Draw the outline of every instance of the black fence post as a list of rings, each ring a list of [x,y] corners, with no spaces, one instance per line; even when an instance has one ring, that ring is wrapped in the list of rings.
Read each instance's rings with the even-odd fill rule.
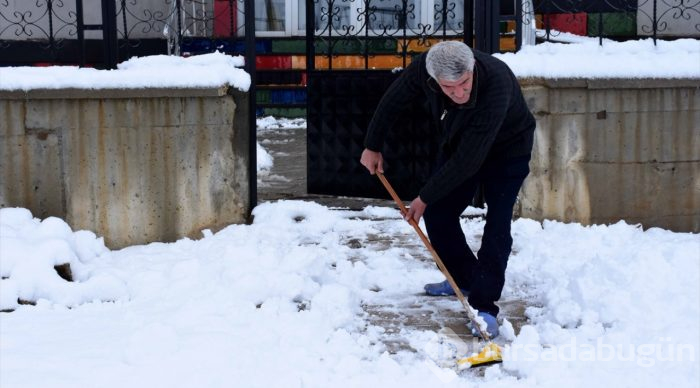
[[[46,4],[47,8],[47,12],[49,25],[49,43],[51,59],[51,63],[56,61],[57,53],[56,42],[54,34],[53,18],[54,14],[52,0],[47,0]]]
[[[475,49],[488,53],[494,53],[500,51],[499,32],[500,10],[500,0],[476,0],[475,15],[476,38]]]
[[[84,32],[85,28],[83,16],[83,0],[76,0],[75,3],[76,4],[77,36],[80,48],[80,54],[79,63],[80,67],[84,67],[86,63],[86,52]]]
[[[464,39],[466,44],[470,47],[474,48],[475,43],[474,40],[474,0],[464,0]],[[442,19],[445,20],[445,17]]]
[[[250,132],[249,137],[249,201],[252,210],[257,204],[257,150],[256,145],[257,139],[256,116],[256,60],[255,21],[255,1],[245,1],[244,11],[245,13],[245,69],[249,74],[251,79],[251,83],[249,91],[249,128]]]
[[[516,52],[521,50],[522,45],[522,41],[523,37],[522,33],[523,27],[523,16],[522,1],[518,0],[515,3],[515,42]]]
[[[115,69],[118,62],[118,49],[117,32],[116,9],[116,5],[115,0],[102,0],[102,26],[103,32],[104,58],[105,68],[110,69]]]
[[[177,46],[175,50],[176,55],[180,55],[183,42],[183,38],[182,15],[182,7],[181,0],[176,0],[176,7],[177,29]]]
[[[314,0],[305,0],[306,8],[305,12],[306,18],[306,63],[307,81],[310,72],[315,70],[315,11]]]
[[[365,70],[369,69],[370,42],[369,37],[370,29],[370,18],[371,0],[365,0],[364,3],[363,18],[363,22],[365,26],[364,31],[364,41],[362,42],[363,50],[364,68]],[[403,59],[404,57],[403,63],[405,68],[405,47],[402,47]]]
[[[126,54],[125,58],[128,59],[131,57],[130,52],[129,35],[128,37],[129,32],[127,22],[127,9],[126,0],[120,0],[120,9],[122,17],[123,37],[124,41],[125,53]]]
[[[658,45],[657,44],[658,21],[657,16],[657,0],[653,0],[652,30],[654,46]]]

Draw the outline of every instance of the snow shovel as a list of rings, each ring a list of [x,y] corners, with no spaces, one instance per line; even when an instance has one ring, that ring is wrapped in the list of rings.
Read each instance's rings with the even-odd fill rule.
[[[482,329],[480,324],[476,320],[476,315],[473,309],[469,304],[454,280],[446,268],[432,245],[415,220],[410,219],[409,222],[431,254],[438,267],[448,281],[450,285],[455,292],[457,297],[465,308],[468,318],[473,324],[482,338],[487,341],[487,345],[477,354],[457,360],[459,368],[474,367],[486,364],[490,364],[502,362],[502,350],[498,345],[492,342],[488,332]],[[401,199],[398,196],[391,185],[382,173],[376,172],[377,176],[398,206],[402,215],[406,214],[407,210]]]

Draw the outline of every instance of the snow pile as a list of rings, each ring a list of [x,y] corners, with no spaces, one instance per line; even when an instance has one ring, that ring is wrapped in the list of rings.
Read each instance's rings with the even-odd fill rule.
[[[394,208],[368,207],[361,211],[335,210],[310,202],[282,201],[256,206],[252,225],[232,225],[215,234],[205,230],[203,239],[151,244],[109,252],[94,235],[70,232],[62,221],[52,218],[39,222],[22,209],[2,209],[2,268],[19,265],[5,253],[18,251],[16,240],[27,241],[21,253],[35,252],[38,272],[51,270],[60,252],[73,253],[78,275],[105,273],[122,280],[129,296],[110,303],[75,304],[69,311],[59,300],[63,291],[54,287],[43,291],[46,301],[35,306],[18,306],[16,311],[1,316],[0,386],[98,386],[107,387],[140,386],[352,387],[379,384],[384,387],[483,386],[529,387],[534,386],[690,386],[699,379],[700,235],[652,229],[645,231],[634,225],[589,226],[519,219],[513,226],[515,244],[502,300],[522,300],[529,323],[516,333],[507,321],[501,327],[504,339],[512,340],[504,363],[482,369],[483,374],[444,368],[453,362],[434,350],[439,338],[428,328],[405,325],[392,338],[408,342],[414,350],[389,354],[382,341],[393,335],[367,322],[363,306],[384,306],[388,314],[404,305],[415,305],[424,283],[443,279],[431,261],[415,259],[417,240],[413,245],[394,244],[389,237],[413,233]],[[468,239],[475,249],[485,221],[477,218],[461,220]],[[458,314],[462,306],[451,297],[435,302]],[[80,300],[96,299],[91,289],[82,288]],[[376,244],[388,238],[390,244],[379,250]]]
[[[91,271],[90,264],[104,259],[111,253],[105,246],[102,238],[97,238],[94,233],[87,231],[74,232],[63,220],[51,216],[41,221],[33,217],[28,210],[19,208],[1,208],[0,213],[0,299],[0,310],[11,310],[17,308],[19,299],[29,302],[34,302],[44,300],[66,306],[73,306],[92,301],[109,301],[124,297],[126,290],[122,282],[109,274]],[[74,282],[69,282],[60,277],[53,266],[69,264]]]
[[[273,158],[267,150],[262,147],[258,141],[256,144],[256,149],[257,170],[258,174],[268,174],[273,165]]]
[[[257,118],[256,121],[258,131],[262,131],[280,129],[293,129],[306,128],[306,120],[302,118],[276,118],[272,116],[264,116],[266,117]]]
[[[664,384],[682,386],[691,381],[698,382],[700,377],[697,362],[700,340],[700,235],[675,233],[656,228],[644,231],[640,227],[620,222],[611,226],[598,225],[587,227],[579,225],[547,221],[542,224],[521,218],[514,225],[516,252],[509,262],[506,292],[528,302],[527,315],[530,325],[523,327],[505,358],[504,368],[536,381],[566,379],[587,381],[586,385],[605,385],[620,378],[621,371],[635,371],[624,375],[624,386],[647,386],[658,377],[658,369],[664,369]]]
[[[125,281],[131,299],[107,304],[89,304],[66,310],[55,304],[45,303],[33,307],[21,306],[14,312],[3,316],[0,386],[42,386],[235,386],[258,387],[307,386],[365,386],[371,382],[416,386],[412,381],[435,382],[435,375],[425,368],[416,370],[411,364],[402,364],[384,352],[376,329],[366,332],[361,304],[363,295],[375,293],[367,289],[379,278],[387,278],[385,271],[370,270],[365,264],[348,261],[350,248],[341,244],[343,238],[361,233],[358,229],[371,231],[366,222],[349,219],[347,214],[312,203],[292,201],[259,205],[254,211],[255,221],[252,225],[235,225],[196,241],[184,239],[171,244],[159,243],[130,247],[100,258],[101,263]],[[396,258],[377,256],[373,265],[382,268],[381,262],[396,262]],[[399,279],[411,271],[405,271],[390,279]],[[403,281],[404,287],[417,285]]]
[[[174,56],[159,55],[140,58],[133,58],[120,64],[116,70],[101,70],[68,66],[36,67],[0,67],[0,90],[19,90],[72,88],[87,89],[124,89],[147,88],[214,88],[228,85],[244,91],[248,90],[251,82],[249,74],[240,68],[244,63],[242,57],[234,57],[217,52],[209,54],[185,58]]]
[[[302,118],[296,118],[292,119],[286,118],[276,118],[272,116],[264,116],[256,119],[256,129],[258,133],[265,134],[275,134],[290,130],[306,129],[306,120]],[[257,156],[258,186],[264,186],[268,184],[261,179],[269,175],[273,165],[274,158],[269,150],[258,141],[257,148]],[[284,180],[287,178],[274,175],[270,178]],[[270,144],[271,139],[264,139],[262,144]]]
[[[607,41],[599,46],[597,39],[582,39],[579,43],[567,44],[549,42],[532,46],[525,46],[517,53],[493,54],[508,64],[518,77],[581,78],[700,78],[700,41],[693,39],[681,39],[674,41],[658,40],[655,47],[652,39],[622,42]],[[243,58],[230,56],[218,52],[186,58],[160,55],[141,58],[133,58],[120,64],[117,70],[100,70],[65,66],[39,67],[0,67],[0,90],[21,90],[70,88],[93,89],[116,88],[183,88],[232,86],[244,91],[248,90],[251,82],[249,75],[237,67],[243,66]],[[305,124],[290,121],[285,124],[273,119],[268,126],[264,122],[257,124],[265,129],[285,125],[296,126]]]
[[[588,40],[573,44],[552,43],[548,42],[532,46],[525,46],[516,53],[493,54],[494,56],[504,61],[518,77],[575,78],[700,78],[700,40],[692,39],[681,39],[674,41],[657,40],[655,47],[652,38],[643,40],[620,42],[606,41],[603,45],[599,45],[597,40]]]
[[[548,34],[546,29],[535,29],[535,36],[552,42],[565,43],[593,43],[600,44],[601,40],[599,37],[591,36],[585,36],[557,30],[551,28]],[[607,44],[615,41],[606,38],[602,38],[602,44]]]

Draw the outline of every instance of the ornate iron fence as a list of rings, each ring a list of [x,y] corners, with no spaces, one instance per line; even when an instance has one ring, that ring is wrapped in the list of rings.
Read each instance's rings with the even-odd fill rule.
[[[306,36],[314,39],[313,45],[307,45],[307,62],[312,65],[312,54],[319,54],[328,58],[327,69],[331,70],[338,55],[350,53],[364,57],[364,69],[371,68],[370,60],[375,55],[392,53],[403,58],[404,67],[407,58],[415,52],[426,50],[434,40],[460,39],[483,51],[495,52],[499,50],[498,35],[512,35],[518,51],[524,42],[533,44],[537,41],[567,40],[566,32],[598,38],[601,45],[605,37],[618,40],[650,37],[656,40],[663,37],[700,36],[700,0],[503,0],[499,1],[415,0],[307,0],[307,20],[314,19],[314,26],[307,26]],[[514,21],[515,29],[498,31],[498,22]]]
[[[587,35],[597,37],[602,45],[603,38],[609,37],[617,39],[635,39],[641,37],[651,37],[654,41],[663,36],[677,37],[682,36],[700,36],[700,0],[535,0],[523,2],[522,14],[519,19],[525,29],[530,28],[533,21],[543,28],[537,29],[536,36],[544,40],[560,40],[568,28],[560,29],[556,25],[574,26],[587,23]]]
[[[152,37],[154,33],[162,35],[167,41],[167,54],[180,55],[183,44],[191,43],[195,37],[214,38],[214,24],[216,20],[229,20],[228,34],[217,37],[229,39],[244,36],[244,23],[235,23],[239,12],[244,8],[244,0],[231,0],[226,2],[228,7],[216,10],[214,6],[214,1],[208,0],[162,0],[161,9],[146,9],[135,0],[119,0],[119,6],[117,11],[118,27],[122,47],[127,49],[138,46],[144,37]]]
[[[501,35],[514,33],[518,49],[527,34],[534,32],[536,40],[556,40],[565,38],[563,32],[584,24],[584,34],[600,38],[609,37],[617,39],[647,36],[655,38],[686,36],[700,36],[700,0],[500,0],[500,16],[498,8],[499,1],[477,0],[302,0],[297,4],[306,6],[306,18],[315,22],[306,28],[306,34],[314,37],[313,45],[307,48],[330,58],[347,52],[365,56],[364,67],[369,68],[372,55],[393,53],[405,59],[414,52],[424,50],[436,39],[461,39],[487,51],[496,51],[485,42],[499,34],[498,23],[508,20],[516,22],[514,31],[500,31]],[[101,19],[92,1],[90,9],[83,10],[83,0],[0,0],[0,62],[11,63],[18,57],[18,62],[54,62],[85,63],[85,46],[102,48],[101,37],[91,30],[116,30],[118,58],[156,53],[183,54],[187,51],[204,52],[219,48],[227,52],[242,48],[244,0],[101,0],[103,9],[107,3],[116,13]],[[512,15],[503,15],[503,5],[512,10]],[[328,68],[333,69],[334,62],[329,60]],[[621,26],[628,26],[626,31],[620,32]],[[300,20],[301,32],[305,28]]]
[[[38,43],[40,48],[47,52],[49,58],[56,58],[59,51],[63,49],[65,40],[71,38],[77,38],[77,15],[74,9],[68,8],[63,0],[44,0],[28,1],[17,5],[14,1],[11,13],[9,0],[0,0],[0,52],[4,52],[4,56],[8,55],[10,49],[24,41],[32,40]]]
[[[86,60],[95,64],[95,55],[85,52],[86,45],[90,47],[90,52],[105,45],[101,41],[109,41],[112,34],[118,46],[113,48],[115,58],[121,60],[137,55],[164,53],[178,55],[183,54],[182,47],[193,43],[197,37],[211,39],[207,46],[198,51],[212,51],[218,47],[243,52],[245,45],[245,0],[215,1],[222,7],[214,8],[214,0],[101,0],[100,8],[92,1],[88,10],[83,7],[83,0],[35,0],[21,1],[0,0],[0,62],[7,64],[16,64],[41,62],[86,64]],[[228,28],[215,33],[214,24],[228,21]],[[102,34],[93,34],[98,29]],[[113,62],[103,57],[104,62]]]
[[[328,58],[328,69],[332,70],[334,65],[333,56],[350,53],[364,57],[364,69],[370,68],[370,58],[378,54],[394,54],[402,59],[402,66],[406,65],[407,59],[413,52],[422,51],[428,48],[433,40],[458,39],[471,42],[474,36],[472,28],[465,28],[465,23],[470,26],[473,19],[473,1],[437,0],[429,7],[419,0],[307,0],[307,20],[314,20],[313,26],[307,25],[307,43],[311,40],[313,44],[307,45],[308,67],[313,69],[313,54],[319,54]]]

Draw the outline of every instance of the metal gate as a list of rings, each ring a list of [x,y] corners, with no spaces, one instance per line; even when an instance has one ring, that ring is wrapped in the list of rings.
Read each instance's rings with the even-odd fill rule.
[[[418,55],[439,40],[461,40],[471,44],[474,38],[474,5],[479,13],[499,3],[481,0],[473,1],[441,0],[429,1],[407,0],[306,0],[308,95],[307,111],[308,193],[380,198],[387,198],[384,188],[359,164],[366,128],[383,93],[398,76],[400,70],[391,70],[392,65],[402,68],[409,64],[412,57]],[[427,118],[427,109],[418,100],[411,110],[415,115],[401,118],[394,128],[389,129],[383,153],[386,174],[402,198],[413,198],[428,178],[432,168],[431,162],[438,149]],[[493,27],[481,22],[478,27],[483,31]],[[482,39],[478,45],[487,50],[487,39]]]

